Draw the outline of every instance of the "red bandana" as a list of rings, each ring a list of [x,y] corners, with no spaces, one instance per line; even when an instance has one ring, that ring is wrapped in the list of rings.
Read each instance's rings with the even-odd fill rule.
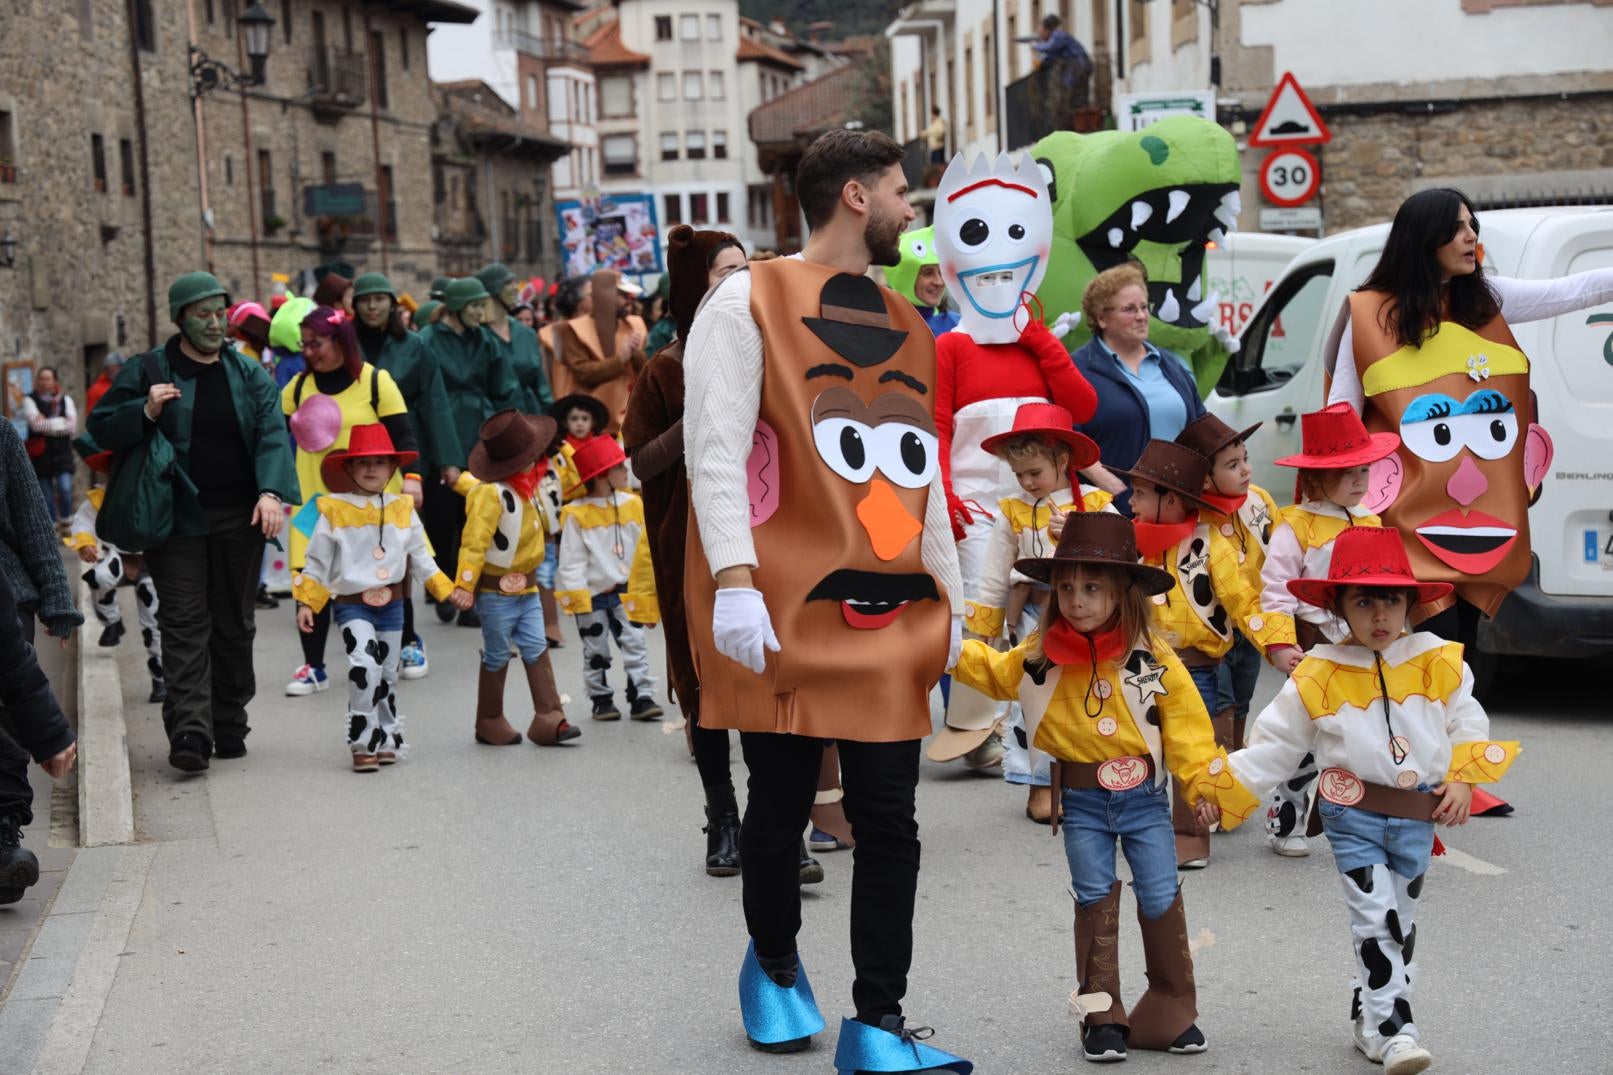
[[[1179,523],[1164,524],[1135,521],[1136,544],[1141,558],[1147,560],[1160,555],[1191,536],[1198,525],[1198,516],[1196,512],[1187,519]]]
[[[1089,635],[1078,631],[1060,615],[1053,615],[1043,639],[1043,652],[1055,665],[1088,665],[1116,660],[1121,656],[1125,648],[1117,612],[1105,627]]]
[[[546,461],[541,460],[528,469],[506,479],[506,483],[526,500],[534,499],[537,484],[541,479],[546,468]]]
[[[573,436],[568,433],[565,437],[565,443],[571,446],[574,450],[582,446],[583,444],[592,439],[592,433],[588,437],[578,438]]]
[[[1217,514],[1229,516],[1236,514],[1245,504],[1249,495],[1248,491],[1235,497],[1222,495],[1217,493],[1205,492],[1200,494],[1201,499],[1213,509]]]

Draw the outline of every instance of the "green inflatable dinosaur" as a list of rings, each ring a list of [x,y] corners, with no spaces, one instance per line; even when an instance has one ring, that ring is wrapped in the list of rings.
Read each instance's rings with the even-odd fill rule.
[[[1201,395],[1207,395],[1219,378],[1235,343],[1216,330],[1216,295],[1202,293],[1206,242],[1221,241],[1236,225],[1241,174],[1234,137],[1214,122],[1189,115],[1165,118],[1138,132],[1054,133],[1037,142],[1030,150],[1047,175],[1052,198],[1054,233],[1049,269],[1037,295],[1049,325],[1062,313],[1080,310],[1085,287],[1097,273],[1136,257],[1149,278],[1150,342],[1183,356],[1192,365]],[[1062,340],[1072,351],[1091,339],[1091,328],[1084,322]]]

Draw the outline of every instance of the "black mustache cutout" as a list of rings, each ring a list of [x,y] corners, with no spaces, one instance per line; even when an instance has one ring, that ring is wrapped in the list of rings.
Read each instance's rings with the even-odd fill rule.
[[[833,572],[820,581],[807,596],[806,600],[853,601],[894,606],[906,601],[939,600],[939,594],[933,576],[920,573],[905,573],[895,574],[846,569],[841,569]]]

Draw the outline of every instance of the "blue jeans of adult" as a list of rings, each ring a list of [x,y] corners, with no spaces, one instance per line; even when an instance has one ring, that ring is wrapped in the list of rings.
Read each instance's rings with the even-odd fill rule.
[[[1230,675],[1235,719],[1242,720],[1248,716],[1264,659],[1259,649],[1240,633],[1235,643],[1224,659],[1224,666]]]
[[[1151,778],[1135,788],[1114,792],[1103,789],[1063,789],[1063,839],[1076,898],[1084,908],[1107,898],[1116,880],[1116,840],[1131,869],[1135,894],[1141,914],[1152,921],[1165,913],[1176,898],[1178,885],[1176,849],[1170,810],[1170,796]]]
[[[548,647],[540,596],[536,593],[510,595],[483,591],[476,596],[475,609],[480,618],[483,641],[482,665],[489,671],[498,671],[509,662],[512,641],[524,664],[533,664],[539,660]]]
[[[69,470],[54,474],[37,474],[38,479],[51,521],[55,522],[72,517],[73,512],[72,495],[73,473]]]

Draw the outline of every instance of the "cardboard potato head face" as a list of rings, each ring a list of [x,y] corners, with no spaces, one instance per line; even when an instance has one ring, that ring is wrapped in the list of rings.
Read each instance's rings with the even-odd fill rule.
[[[967,167],[961,154],[952,159],[938,188],[934,222],[935,244],[947,289],[958,298],[960,330],[982,345],[1016,342],[1029,316],[1020,313],[1022,300],[1034,295],[1046,273],[1052,238],[1052,209],[1045,176],[1029,154],[1022,154],[1017,163],[1004,152],[993,160],[984,154]]]
[[[1418,579],[1453,582],[1461,596],[1492,615],[1503,597],[1527,577],[1530,564],[1528,508],[1548,470],[1552,451],[1550,437],[1534,420],[1534,402],[1528,386],[1528,360],[1515,346],[1482,337],[1458,324],[1447,322],[1419,348],[1403,347],[1368,367],[1362,383],[1373,415],[1398,416],[1399,451],[1374,465],[1365,506],[1408,535],[1407,547]]]

